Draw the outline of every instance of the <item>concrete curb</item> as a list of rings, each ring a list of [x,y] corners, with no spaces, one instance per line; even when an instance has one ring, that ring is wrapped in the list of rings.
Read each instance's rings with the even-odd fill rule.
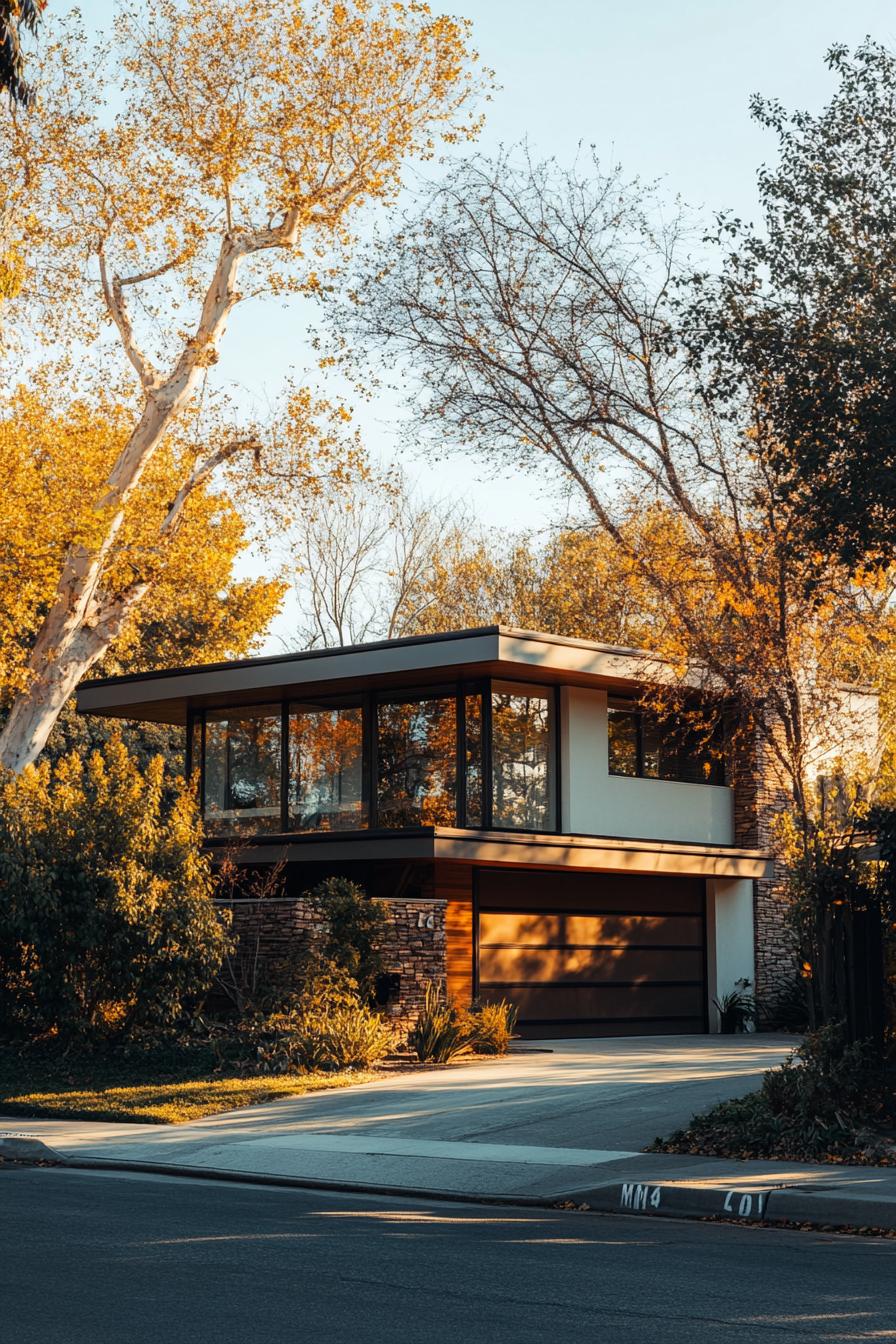
[[[896,1231],[896,1200],[870,1196],[852,1197],[843,1191],[833,1192],[790,1186],[773,1186],[751,1189],[631,1181],[575,1191],[569,1199],[583,1202],[596,1212],[689,1219],[717,1219],[732,1222],[776,1224],[810,1224],[817,1227],[868,1228],[885,1231]]]
[[[65,1156],[29,1134],[0,1134],[0,1158],[26,1165],[50,1164],[71,1169],[131,1172],[206,1181],[428,1200],[487,1206],[578,1210],[629,1216],[647,1216],[776,1225],[798,1225],[828,1228],[896,1231],[896,1200],[870,1197],[855,1198],[843,1193],[794,1187],[768,1187],[746,1191],[736,1188],[643,1181],[614,1183],[552,1196],[498,1195],[338,1181],[134,1160]]]
[[[123,1171],[226,1183],[324,1191],[335,1193],[352,1193],[405,1198],[419,1198],[433,1201],[509,1207],[553,1208],[558,1202],[554,1197],[505,1196],[354,1182],[343,1182],[283,1175],[140,1161],[58,1156],[56,1164],[66,1168],[100,1171]]]
[[[0,1136],[0,1159],[36,1163],[45,1162],[64,1163],[65,1159],[56,1151],[32,1135],[15,1133],[5,1133]]]
[[[31,1135],[0,1135],[0,1158],[24,1165],[47,1163],[66,1168],[99,1171],[122,1171],[218,1182],[328,1191],[336,1193],[361,1193],[399,1197],[409,1197],[462,1203],[539,1208],[554,1208],[557,1202],[555,1197],[504,1196],[354,1182],[343,1182],[283,1175],[135,1160],[69,1156],[59,1153]]]
[[[896,1200],[870,1197],[855,1199],[843,1193],[811,1192],[791,1187],[775,1190],[771,1194],[765,1217],[769,1223],[810,1223],[816,1226],[827,1226],[896,1231]]]
[[[760,1222],[767,1220],[771,1191],[767,1188],[746,1192],[741,1189],[695,1185],[629,1181],[574,1192],[569,1198],[587,1204],[596,1211],[623,1214],[697,1219],[716,1218],[744,1222]]]

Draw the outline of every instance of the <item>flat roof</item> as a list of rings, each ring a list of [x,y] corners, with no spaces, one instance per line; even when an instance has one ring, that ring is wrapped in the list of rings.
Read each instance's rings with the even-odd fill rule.
[[[375,689],[434,686],[460,678],[489,676],[549,684],[597,685],[621,689],[672,678],[670,666],[648,651],[494,625],[471,629],[185,667],[85,681],[78,687],[76,704],[80,713],[176,724],[185,724],[188,709],[277,701],[288,695],[303,697]]]

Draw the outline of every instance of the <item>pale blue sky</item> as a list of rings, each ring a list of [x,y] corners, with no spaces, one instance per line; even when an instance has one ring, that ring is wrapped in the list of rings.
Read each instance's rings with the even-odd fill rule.
[[[748,118],[748,101],[753,91],[776,96],[789,106],[821,107],[833,86],[822,57],[832,42],[858,43],[867,34],[896,46],[896,9],[884,0],[675,0],[641,0],[638,4],[601,0],[464,0],[444,7],[472,18],[478,51],[502,86],[488,107],[483,149],[527,138],[534,153],[571,161],[579,141],[594,145],[603,160],[621,162],[628,175],[663,179],[669,192],[709,212],[728,207],[747,218],[755,211],[755,171],[773,152],[773,144]],[[286,373],[303,374],[308,309],[256,302],[234,315],[219,370],[253,399],[274,400]],[[477,482],[467,462],[432,466],[410,459],[408,467],[427,489],[448,493],[462,491],[491,523],[511,527],[538,527],[549,521],[557,506],[522,479]],[[389,407],[359,408],[357,420],[371,448],[382,457],[396,454],[395,437],[386,421]],[[89,0],[81,7],[92,26],[106,27],[113,11],[113,0]]]

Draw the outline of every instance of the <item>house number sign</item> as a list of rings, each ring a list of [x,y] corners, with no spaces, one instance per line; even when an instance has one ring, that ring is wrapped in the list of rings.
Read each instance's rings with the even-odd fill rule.
[[[647,1213],[663,1209],[673,1216],[698,1212],[748,1220],[761,1220],[765,1209],[766,1197],[764,1193],[753,1193],[729,1190],[699,1191],[693,1196],[679,1187],[664,1187],[647,1183],[630,1182],[622,1185],[619,1194],[619,1209],[623,1211]],[[691,1208],[694,1198],[699,1199],[699,1208]]]
[[[433,912],[426,913],[422,910],[418,912],[416,926],[419,929],[434,930],[435,926],[435,917]]]

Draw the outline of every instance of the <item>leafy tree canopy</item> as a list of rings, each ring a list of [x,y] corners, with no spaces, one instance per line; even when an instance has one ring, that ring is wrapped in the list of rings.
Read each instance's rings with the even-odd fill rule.
[[[725,252],[721,275],[702,273],[687,288],[686,339],[717,405],[727,403],[733,415],[742,416],[745,397],[759,447],[779,472],[778,487],[805,516],[812,542],[825,550],[836,546],[847,564],[893,557],[896,535],[896,187],[896,55],[869,38],[852,53],[843,45],[830,48],[826,62],[839,81],[835,94],[820,113],[788,112],[777,99],[753,98],[752,116],[778,139],[778,163],[759,171],[761,222],[757,228],[723,215],[716,241]]]
[[[104,752],[94,752],[86,761],[77,752],[52,765],[47,761],[0,782],[0,1016],[6,1025],[37,1035],[104,1037],[170,1025],[209,990],[228,944],[225,924],[214,906],[210,862],[201,852],[201,828],[193,799],[184,788],[170,794],[161,757],[144,769],[133,760],[120,740],[113,739]]]
[[[45,102],[39,117],[0,119],[0,158],[4,163],[4,208],[16,214],[24,274],[16,274],[3,315],[11,338],[78,351],[83,384],[130,379],[129,423],[94,483],[93,502],[63,555],[55,552],[56,581],[27,655],[27,673],[11,700],[0,734],[0,762],[15,770],[36,759],[73,688],[108,653],[154,585],[193,493],[241,460],[258,461],[273,496],[291,487],[293,501],[307,508],[310,492],[300,459],[309,432],[260,434],[256,428],[210,437],[206,455],[171,455],[169,510],[154,512],[155,531],[146,530],[143,558],[153,555],[152,582],[130,575],[121,532],[140,523],[136,505],[146,477],[203,407],[229,321],[244,298],[315,293],[331,281],[350,241],[351,219],[361,207],[395,199],[405,162],[475,134],[480,120],[470,102],[484,82],[469,48],[469,23],[433,13],[426,4],[375,0],[302,0],[262,7],[245,0],[210,7],[204,0],[163,0],[151,6],[121,0],[110,40],[86,43],[77,10],[55,24],[35,63]]]
[[[198,450],[184,434],[169,441],[151,464],[128,504],[126,520],[111,554],[106,581],[111,589],[125,590],[137,581],[148,585],[144,602],[136,608],[98,670],[108,673],[142,671],[166,665],[244,655],[256,646],[279,604],[284,588],[277,579],[238,579],[233,565],[250,540],[250,530],[227,491],[206,485],[193,493],[161,565],[156,544],[159,520],[164,517],[181,473]],[[128,406],[110,391],[91,399],[64,399],[57,379],[47,375],[12,393],[0,408],[0,704],[6,704],[27,682],[26,660],[55,589],[59,568],[68,549],[103,525],[94,507],[106,471],[128,429]]]
[[[33,101],[34,93],[25,78],[25,59],[21,41],[21,33],[24,28],[34,34],[37,29],[46,0],[0,0],[0,88],[8,92],[11,102],[27,106]]]

